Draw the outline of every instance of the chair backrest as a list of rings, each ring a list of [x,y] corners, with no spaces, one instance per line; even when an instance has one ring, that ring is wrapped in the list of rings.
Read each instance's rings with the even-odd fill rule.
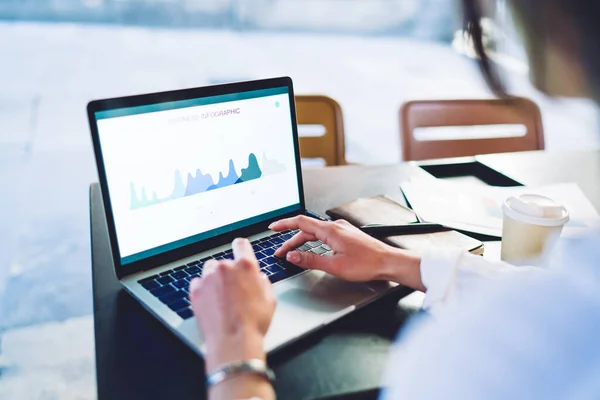
[[[320,158],[325,160],[326,165],[343,165],[346,163],[345,158],[345,148],[342,112],[340,105],[334,100],[326,96],[316,95],[300,95],[295,96],[296,106],[297,122],[299,126],[299,132],[302,132],[302,125],[316,125],[319,129],[319,136],[300,136],[299,140],[300,144],[300,153],[302,158]]]
[[[459,100],[413,101],[403,104],[400,111],[400,119],[403,159],[407,161],[440,158],[470,156],[481,154],[523,151],[544,149],[544,137],[540,110],[533,101],[523,98],[512,98],[508,99],[480,100]],[[433,130],[422,128],[441,127],[474,127],[468,129],[472,132],[493,124],[496,131],[504,124],[508,130],[516,130],[517,136],[457,139],[453,138],[446,140],[439,138],[420,140],[415,135],[415,129],[424,132]],[[448,133],[457,130],[449,129],[437,131]]]

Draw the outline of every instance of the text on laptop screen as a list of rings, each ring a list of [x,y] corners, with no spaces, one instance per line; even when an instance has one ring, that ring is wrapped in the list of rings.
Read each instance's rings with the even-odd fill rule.
[[[122,264],[135,261],[300,209],[300,202],[289,95],[286,87],[247,92],[96,112],[96,120]]]

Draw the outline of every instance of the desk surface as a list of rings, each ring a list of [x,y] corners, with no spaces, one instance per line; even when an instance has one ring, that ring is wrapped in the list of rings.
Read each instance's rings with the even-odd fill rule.
[[[93,184],[90,196],[91,210],[92,258],[98,393],[99,399],[169,398],[196,399],[204,397],[203,362],[122,290],[113,273],[105,221],[98,186]],[[408,316],[407,311],[397,306],[396,298],[383,300],[347,317],[268,358],[277,375],[276,389],[279,397],[285,399],[304,399],[364,391],[378,387],[389,348],[397,332]],[[546,153],[525,153],[481,156],[478,160],[523,183],[531,185],[567,181],[577,182],[596,207],[600,208],[600,151],[588,152]],[[419,172],[412,166],[403,164],[391,166],[348,166],[303,171],[307,207],[320,213],[337,204],[363,196],[398,192],[398,182],[405,177]]]

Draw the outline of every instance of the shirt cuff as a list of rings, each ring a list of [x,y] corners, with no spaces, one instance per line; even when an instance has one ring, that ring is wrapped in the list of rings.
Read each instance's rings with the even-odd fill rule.
[[[425,299],[423,304],[423,308],[428,310],[437,303],[442,303],[448,296],[455,278],[456,273],[456,269],[463,254],[465,254],[464,250],[456,249],[439,249],[427,251],[422,254],[420,267],[422,282],[427,290]]]

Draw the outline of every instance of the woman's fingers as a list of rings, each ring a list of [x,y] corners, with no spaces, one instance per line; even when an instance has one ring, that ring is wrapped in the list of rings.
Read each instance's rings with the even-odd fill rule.
[[[210,259],[204,263],[202,270],[202,276],[205,277],[215,272],[219,264],[219,261],[214,259]]]
[[[272,223],[268,228],[277,231],[294,230],[298,229],[322,241],[325,241],[331,228],[332,223],[319,220],[302,215],[291,218],[285,219]]]
[[[334,256],[322,256],[309,252],[296,251],[292,251],[286,254],[286,260],[302,268],[307,269],[312,269],[321,270],[327,272],[332,271],[334,263],[336,261]]]
[[[192,305],[193,307],[195,303],[195,299],[199,297],[202,285],[202,281],[201,278],[195,278],[190,282],[189,290],[190,296],[190,300],[192,301]]]
[[[247,239],[243,238],[237,238],[233,241],[232,246],[234,258],[237,261],[244,259],[254,261],[256,260],[254,252],[250,243]]]
[[[264,294],[268,297],[269,300],[276,302],[276,300],[272,285],[268,277],[264,272],[260,272],[259,274],[261,282],[262,282],[263,286],[263,290]]]
[[[301,231],[285,242],[277,249],[274,255],[281,258],[290,251],[295,249],[308,241],[316,240],[316,237],[307,233]]]

